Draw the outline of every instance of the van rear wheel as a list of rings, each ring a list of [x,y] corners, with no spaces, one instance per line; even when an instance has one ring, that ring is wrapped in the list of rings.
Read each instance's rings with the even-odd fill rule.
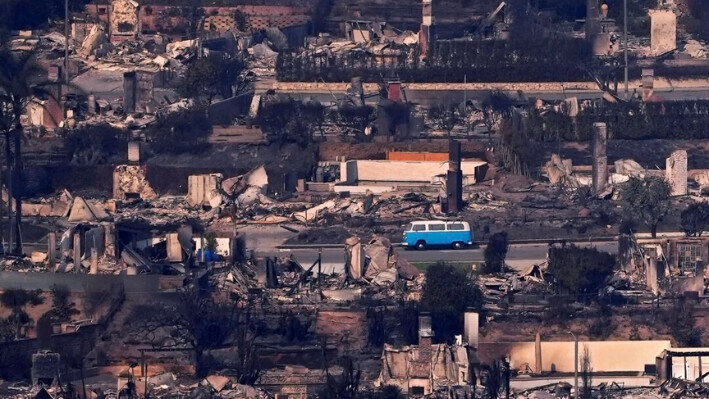
[[[454,242],[452,245],[453,249],[457,249],[455,250],[461,249],[465,246],[464,245],[462,242]]]
[[[426,242],[424,241],[418,241],[416,244],[416,249],[419,250],[425,250],[426,248]]]

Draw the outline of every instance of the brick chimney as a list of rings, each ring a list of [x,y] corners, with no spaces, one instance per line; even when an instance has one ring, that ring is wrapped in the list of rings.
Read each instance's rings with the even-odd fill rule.
[[[587,0],[585,30],[586,36],[586,40],[591,41],[600,33],[600,19],[599,0]]]
[[[419,33],[419,43],[421,50],[421,56],[425,58],[430,55],[433,47],[433,29],[435,21],[433,14],[433,7],[432,0],[422,0],[422,22]]]
[[[429,313],[420,313],[419,318],[419,361],[424,362],[426,361],[430,362],[432,355],[432,339],[434,335],[431,322],[431,317]]]

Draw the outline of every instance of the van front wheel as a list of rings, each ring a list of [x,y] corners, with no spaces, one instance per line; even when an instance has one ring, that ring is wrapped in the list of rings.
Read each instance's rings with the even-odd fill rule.
[[[425,241],[418,241],[416,244],[416,249],[419,250],[424,250],[426,249],[426,245]]]
[[[462,242],[454,242],[452,245],[454,250],[455,249],[458,250],[463,248],[464,246]]]

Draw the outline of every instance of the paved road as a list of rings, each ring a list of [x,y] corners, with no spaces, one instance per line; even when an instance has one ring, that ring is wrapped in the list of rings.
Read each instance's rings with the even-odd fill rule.
[[[471,262],[483,260],[483,248],[472,248],[463,250],[455,250],[449,249],[420,251],[399,249],[399,253],[406,257],[411,263],[430,263],[442,260],[453,262]],[[513,269],[520,270],[530,265],[546,260],[547,244],[517,244],[510,246],[506,261]],[[283,249],[281,250],[267,250],[262,252],[256,251],[258,256],[288,256],[292,254],[307,269],[318,257],[318,249]],[[344,254],[343,249],[331,248],[322,249],[323,263],[323,271],[327,272],[334,271],[341,271],[344,260]],[[617,242],[600,242],[591,244],[578,244],[586,246],[594,246],[600,250],[612,253],[617,253]]]

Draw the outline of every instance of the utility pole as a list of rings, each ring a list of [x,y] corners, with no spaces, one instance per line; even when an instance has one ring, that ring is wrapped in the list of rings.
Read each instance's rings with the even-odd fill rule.
[[[628,18],[627,13],[627,0],[624,0],[624,77],[625,91],[625,95],[626,101],[629,97],[628,68],[628,31],[627,33],[628,27],[627,22]]]
[[[578,339],[576,335],[572,332],[568,331],[569,335],[570,333],[574,339],[575,346],[574,359],[574,369],[575,395],[575,399],[579,399],[579,395],[578,374]]]
[[[64,89],[65,85],[68,85],[69,79],[68,63],[69,51],[69,0],[65,0],[65,27],[64,31],[65,35],[65,52],[64,63],[63,67],[64,73],[63,84],[61,81],[61,76],[56,78],[61,82],[58,86],[58,100],[60,104],[63,111],[63,119],[65,122],[68,115],[66,101],[62,101],[64,94],[66,94]],[[66,86],[67,90],[68,92],[68,86]]]
[[[64,76],[65,84],[69,82],[68,62],[69,50],[69,0],[65,0],[65,47],[64,70]]]
[[[464,103],[463,101],[464,107],[467,107],[467,74],[465,74],[464,77]]]

